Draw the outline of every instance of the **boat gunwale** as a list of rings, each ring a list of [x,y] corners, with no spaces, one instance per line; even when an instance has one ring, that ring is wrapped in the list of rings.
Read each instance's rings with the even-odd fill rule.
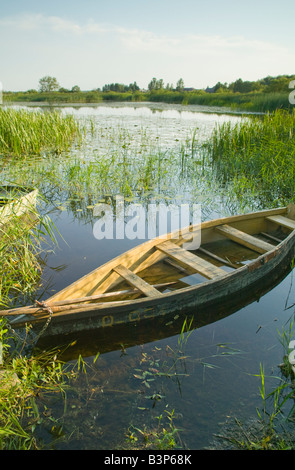
[[[66,292],[74,287],[78,284],[82,283],[102,270],[108,267],[109,264],[118,262],[120,265],[120,260],[124,257],[129,258],[130,255],[140,248],[143,250],[150,245],[150,247],[147,251],[163,241],[172,239],[175,240],[177,234],[179,234],[179,230],[174,231],[166,234],[166,238],[159,236],[136,246],[127,251],[122,253],[116,257],[109,260],[105,263],[86,274],[47,299],[46,302],[49,303],[53,301],[58,297],[63,296]],[[180,231],[185,234],[192,232],[200,225],[201,231],[205,229],[216,227],[225,223],[232,223],[254,218],[262,218],[272,214],[282,214],[288,212],[288,208],[286,205],[285,207],[254,212],[209,220],[193,226],[186,227]],[[209,282],[216,282],[216,279],[212,279],[201,284],[202,285]],[[178,290],[190,289],[190,286]],[[167,295],[168,293],[163,294],[159,293],[159,296]],[[274,247],[275,250],[280,244]],[[233,273],[226,273],[227,276]],[[253,261],[253,262],[257,262],[257,258]],[[238,270],[243,268],[243,266],[237,269]],[[283,242],[288,238],[286,237],[282,242]],[[191,286],[196,288],[198,286]],[[265,254],[261,255],[265,257]]]
[[[0,227],[7,223],[11,217],[19,217],[21,216],[32,208],[36,206],[38,192],[38,188],[25,188],[16,186],[20,191],[19,193],[15,192],[15,197],[8,199],[6,203],[0,205]],[[7,187],[9,185],[3,186],[0,187]],[[9,186],[10,187],[14,186]]]
[[[277,256],[284,246],[289,244],[291,239],[295,237],[295,230],[292,230],[278,245],[274,245],[273,249],[260,255],[253,260],[231,272],[225,272],[225,276],[218,278],[207,280],[199,284],[185,287],[164,293],[159,292],[159,296],[155,297],[142,297],[131,300],[122,300],[106,302],[98,302],[83,304],[79,304],[74,308],[74,302],[68,306],[68,310],[54,312],[54,307],[52,307],[54,317],[60,322],[73,319],[77,314],[82,319],[95,311],[99,314],[106,310],[114,309],[118,310],[123,307],[129,306],[133,308],[145,308],[152,307],[157,304],[161,305],[166,302],[171,298],[196,292],[200,290],[204,290],[209,286],[213,284],[217,286],[230,283],[232,279],[258,269]],[[26,312],[25,319],[20,320],[22,324],[26,322],[36,323],[43,322],[48,318],[48,311],[45,309],[41,314],[32,316],[29,312]],[[206,228],[221,225],[223,220],[227,220],[230,218],[221,218],[203,222],[206,226]],[[137,246],[133,248],[113,259],[79,279],[78,281],[96,272],[102,267],[128,253],[139,247]],[[251,213],[252,217],[256,216],[258,218],[267,217],[271,210],[259,212]],[[249,214],[229,217],[235,221],[245,219]],[[286,212],[288,208],[276,209],[272,210],[271,214],[278,210],[282,213]],[[50,302],[55,297],[53,296],[44,303],[50,307]],[[139,246],[152,242],[150,240]],[[74,283],[63,290],[73,286]]]

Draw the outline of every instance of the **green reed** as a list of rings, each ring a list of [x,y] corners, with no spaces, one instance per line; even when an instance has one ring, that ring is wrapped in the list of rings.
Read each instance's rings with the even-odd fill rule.
[[[78,154],[71,152],[72,156],[64,158],[49,154],[44,158],[29,158],[25,160],[15,157],[0,161],[2,173],[2,178],[20,185],[24,184],[36,187],[46,198],[51,200],[60,196],[63,201],[72,197],[80,197],[86,199],[90,195],[94,196],[99,200],[107,195],[114,196],[120,194],[126,197],[149,197],[150,193],[157,194],[162,193],[166,198],[176,191],[180,183],[188,178],[193,178],[196,173],[196,165],[197,131],[188,137],[184,143],[180,142],[169,150],[162,149],[158,142],[152,142],[144,129],[140,129],[135,133],[130,133],[127,128],[96,129],[90,128],[84,143],[79,150]],[[92,139],[96,133],[94,144]]]
[[[13,347],[14,339],[14,333],[8,326],[7,322],[4,318],[0,318],[0,340],[3,351],[3,362],[0,369],[0,450],[41,450],[45,448],[44,433],[40,436],[38,432],[41,427],[47,431],[53,440],[62,437],[62,428],[58,418],[54,417],[50,409],[53,396],[58,400],[62,399],[64,404],[64,413],[66,409],[66,394],[69,387],[69,381],[76,378],[75,366],[66,367],[64,363],[59,360],[60,349],[48,351],[34,351],[34,354],[26,355],[22,353],[26,340],[17,347]]]
[[[43,112],[32,110],[28,110],[9,108],[0,109],[0,154],[18,156],[39,155],[45,152],[53,152],[57,154],[69,149],[75,139],[82,137],[82,131],[79,127],[78,122],[70,115],[65,115],[56,111]]]
[[[1,268],[0,291],[0,309],[17,302],[24,303],[34,293],[41,276],[43,263],[42,256],[44,252],[44,243],[50,239],[53,243],[56,243],[54,232],[55,228],[48,216],[40,217],[36,208],[32,207],[29,214],[22,217],[14,217],[4,226],[0,225],[0,264]]]
[[[247,187],[254,191],[263,199],[265,203],[275,205],[295,200],[295,142],[294,138],[295,124],[295,110],[291,112],[280,110],[262,117],[250,117],[235,125],[228,123],[223,124],[216,128],[206,146],[211,161],[224,183],[234,183],[236,192],[244,192]]]

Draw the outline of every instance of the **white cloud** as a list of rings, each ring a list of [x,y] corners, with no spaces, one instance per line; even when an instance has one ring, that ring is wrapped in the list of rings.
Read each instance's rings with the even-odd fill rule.
[[[50,32],[65,33],[84,36],[90,34],[94,35],[112,34],[117,36],[124,46],[129,48],[134,51],[153,51],[158,52],[163,51],[172,55],[194,51],[205,54],[213,51],[220,52],[218,51],[252,50],[258,52],[271,52],[276,54],[287,50],[265,41],[250,40],[242,36],[216,36],[189,34],[191,33],[179,35],[177,33],[168,35],[158,34],[150,31],[135,29],[129,29],[110,24],[98,23],[91,21],[85,24],[82,24],[56,16],[47,16],[40,14],[24,14],[24,15],[8,17],[0,19],[0,27],[16,31],[42,30],[46,29]]]
[[[137,81],[144,87],[152,76],[162,77],[166,81],[175,83],[181,75],[188,86],[202,87],[213,84],[220,80],[229,82],[239,78],[254,80],[269,75],[277,75],[291,72],[291,67],[295,60],[291,46],[279,46],[267,41],[231,35],[205,35],[188,32],[184,35],[174,31],[166,34],[107,23],[91,21],[85,22],[73,21],[57,16],[47,16],[40,14],[25,14],[0,19],[0,42],[6,46],[3,50],[2,57],[8,65],[1,78],[17,88],[19,79],[13,72],[13,68],[23,64],[23,79],[33,81],[30,75],[34,68],[34,81],[45,70],[50,70],[63,82],[79,82],[82,87],[100,86],[111,81]]]
[[[82,30],[81,26],[75,23],[58,17],[52,16],[46,19],[43,23],[48,24],[49,28],[56,32],[63,32],[77,34],[81,34]]]
[[[242,36],[215,36],[191,34],[179,35],[175,34],[167,35],[158,34],[150,31],[124,28],[116,25],[91,22],[85,24],[81,24],[56,16],[45,16],[41,14],[23,14],[25,15],[4,18],[0,19],[0,27],[12,29],[18,31],[42,30],[46,29],[50,32],[71,34],[84,36],[89,34],[96,35],[111,34],[116,35],[123,45],[131,50],[136,51],[164,52],[173,55],[187,55],[192,53],[193,51],[199,54],[209,54],[222,52],[247,51],[251,51],[255,53],[271,53],[274,55],[282,53],[286,54],[286,48],[277,46],[265,41],[250,40]]]

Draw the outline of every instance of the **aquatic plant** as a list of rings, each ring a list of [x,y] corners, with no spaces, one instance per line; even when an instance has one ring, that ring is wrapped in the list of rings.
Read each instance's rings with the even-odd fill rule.
[[[236,191],[241,193],[247,188],[255,189],[257,196],[268,205],[274,205],[284,204],[295,200],[295,141],[293,137],[295,129],[295,109],[292,113],[280,110],[266,115],[261,118],[257,117],[246,118],[239,124],[224,123],[216,128],[208,142],[205,146],[213,166],[224,184],[233,183]]]
[[[273,369],[270,375],[266,375],[264,364],[260,364],[260,369],[259,373],[252,375],[260,380],[259,393],[262,403],[262,407],[256,409],[258,419],[251,419],[243,423],[240,418],[235,417],[233,423],[229,422],[223,428],[223,433],[215,436],[222,442],[222,449],[228,449],[229,444],[231,449],[250,450],[294,450],[294,414],[295,410],[294,399],[294,373],[288,358],[290,351],[290,341],[294,336],[294,312],[288,321],[288,328],[283,327],[281,332],[277,330],[279,341],[283,348],[283,362],[279,364],[280,374],[274,376]],[[218,443],[216,448],[219,448]]]
[[[35,207],[30,207],[30,213],[22,217],[12,217],[8,224],[0,225],[0,262],[1,268],[0,291],[0,307],[2,308],[16,301],[23,302],[34,292],[41,276],[42,268],[42,253],[44,253],[44,245],[45,239],[56,242],[55,233],[55,228],[48,216],[40,217]]]
[[[0,155],[29,156],[41,155],[45,152],[53,152],[58,154],[69,149],[75,139],[82,137],[82,131],[74,117],[70,115],[65,115],[58,111],[40,112],[42,111],[8,108],[0,108]]]
[[[153,139],[148,131],[143,128],[137,128],[132,132],[127,128],[122,126],[106,128],[101,124],[94,126],[93,120],[81,120],[83,129],[87,129],[85,140],[77,153],[74,149],[70,157],[66,154],[65,158],[48,153],[45,158],[31,157],[25,160],[14,157],[0,161],[2,180],[12,181],[16,184],[34,185],[48,199],[59,199],[63,201],[75,198],[86,200],[91,195],[98,202],[107,196],[115,196],[120,194],[126,197],[146,199],[153,194],[157,196],[161,193],[163,198],[169,198],[176,194],[181,183],[185,185],[187,180],[196,180],[196,184],[200,187],[199,170],[203,170],[198,163],[198,133],[196,129],[189,133],[185,139],[176,142],[168,149],[161,145],[160,139]]]
[[[158,422],[157,426],[148,428],[145,425],[143,429],[132,426],[128,429],[127,435],[128,441],[132,444],[131,449],[143,449],[170,450],[178,447],[179,429],[176,428],[174,422],[174,410],[171,412],[165,410],[164,414],[154,417]],[[141,443],[138,437],[141,437]],[[166,425],[165,422],[165,417],[166,419]]]
[[[45,448],[44,433],[41,439],[37,432],[38,428],[42,426],[48,430],[49,436],[54,439],[61,437],[62,429],[57,419],[52,415],[46,404],[45,397],[60,395],[66,405],[65,397],[68,386],[68,380],[76,378],[74,368],[66,368],[57,356],[60,351],[55,350],[38,352],[31,356],[22,354],[25,342],[17,348],[12,347],[14,336],[5,319],[0,318],[0,339],[3,351],[3,361],[0,372],[0,450],[33,450]]]

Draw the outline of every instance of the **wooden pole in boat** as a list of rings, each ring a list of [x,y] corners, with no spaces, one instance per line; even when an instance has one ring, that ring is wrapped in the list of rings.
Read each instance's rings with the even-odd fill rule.
[[[57,307],[72,306],[70,305],[77,304],[87,302],[93,302],[97,300],[102,300],[107,298],[118,297],[123,295],[134,294],[140,294],[140,290],[135,288],[133,289],[124,290],[122,291],[110,292],[89,296],[73,299],[62,300],[54,302],[38,302],[37,306],[35,305],[5,310],[0,310],[0,316],[11,316],[23,314],[33,315],[37,314],[45,313],[47,308],[52,308],[53,312],[58,311]],[[176,283],[175,281],[173,282],[163,283],[154,285],[155,288],[160,288],[167,287]]]

